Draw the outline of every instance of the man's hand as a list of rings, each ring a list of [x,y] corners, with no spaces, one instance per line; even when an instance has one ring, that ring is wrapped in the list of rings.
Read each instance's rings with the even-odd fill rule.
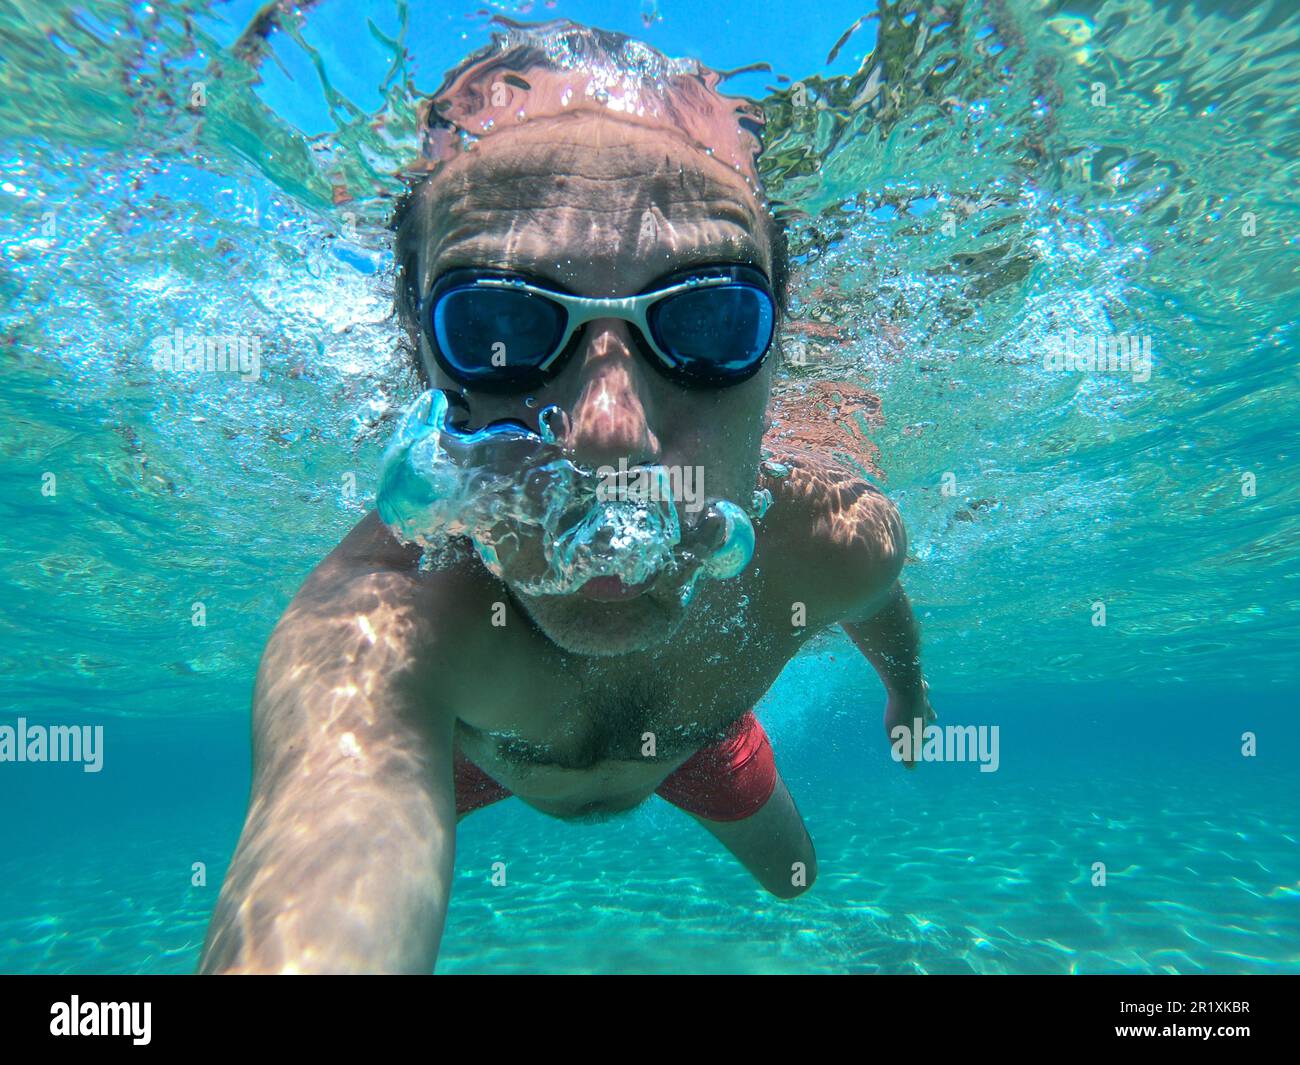
[[[888,700],[885,715],[885,725],[892,747],[896,746],[899,738],[894,731],[901,726],[907,729],[902,749],[906,753],[901,763],[910,770],[915,768],[915,763],[908,755],[924,741],[924,728],[936,720],[937,716],[928,699],[928,683],[922,680],[918,694],[907,697],[891,694]],[[914,734],[919,726],[922,733],[921,740],[914,739]]]
[[[868,619],[842,622],[843,629],[877,671],[888,693],[885,724],[891,747],[899,746],[894,730],[902,726],[908,729],[901,751],[903,764],[909,769],[915,768],[910,754],[919,748],[921,740],[913,737],[919,720],[921,731],[937,717],[928,700],[928,685],[921,675],[919,631],[909,603],[901,585],[896,583],[885,605]]]

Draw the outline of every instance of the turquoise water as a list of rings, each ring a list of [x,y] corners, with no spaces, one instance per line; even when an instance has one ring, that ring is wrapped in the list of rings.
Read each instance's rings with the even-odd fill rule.
[[[724,4],[705,22],[683,4],[554,4],[514,15],[589,20],[722,69],[769,62],[731,83],[769,109],[766,181],[789,226],[795,259],[793,329],[805,346],[781,373],[782,395],[804,396],[821,381],[849,380],[881,396],[878,417],[828,423],[829,446],[860,454],[864,435],[913,539],[904,579],[924,627],[926,668],[941,721],[1001,727],[1000,769],[928,764],[908,775],[888,759],[880,684],[842,636],[815,640],[758,708],[820,855],[816,889],[792,903],[771,900],[687,817],[657,800],[620,822],[562,826],[510,800],[465,821],[439,971],[1300,972],[1300,728],[1297,721],[1300,376],[1295,359],[1297,17],[1288,5],[1030,4],[868,5]],[[416,386],[396,342],[385,219],[413,145],[412,101],[490,32],[477,6],[324,3],[304,10],[257,45],[251,5],[36,4],[0,7],[0,272],[5,534],[0,561],[6,719],[104,726],[105,768],[0,763],[0,972],[191,972],[245,811],[250,682],[268,632],[308,570],[370,506],[383,442]],[[259,380],[155,371],[150,344],[176,330],[260,338]],[[1066,333],[1149,338],[1151,375],[1051,372],[1042,356]],[[494,861],[507,862],[507,886],[489,883]]]

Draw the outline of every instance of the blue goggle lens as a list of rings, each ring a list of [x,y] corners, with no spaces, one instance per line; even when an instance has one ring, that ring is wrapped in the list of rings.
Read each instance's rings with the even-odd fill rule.
[[[432,320],[434,337],[443,356],[467,384],[483,381],[500,382],[535,371],[553,351],[565,329],[566,313],[560,305],[530,293],[482,287],[463,287],[443,294],[434,306]]]
[[[650,308],[647,318],[655,343],[674,361],[678,371],[706,380],[726,380],[745,376],[765,354],[771,342],[774,325],[774,311],[771,301],[763,291],[749,285],[726,285],[707,288],[670,297]]]

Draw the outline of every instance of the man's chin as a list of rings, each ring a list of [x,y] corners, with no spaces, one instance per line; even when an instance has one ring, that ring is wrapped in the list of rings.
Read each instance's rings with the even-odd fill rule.
[[[611,602],[590,598],[578,592],[562,596],[528,596],[512,588],[515,597],[543,634],[558,646],[571,653],[598,656],[616,656],[648,650],[668,642],[684,622],[687,612],[679,597],[652,590],[628,600]]]

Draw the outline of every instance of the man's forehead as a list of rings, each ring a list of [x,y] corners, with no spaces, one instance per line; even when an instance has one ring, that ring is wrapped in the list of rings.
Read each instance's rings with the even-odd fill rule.
[[[524,270],[582,290],[604,270],[604,287],[632,291],[670,269],[707,261],[739,261],[770,270],[770,253],[762,207],[746,179],[670,130],[657,130],[590,115],[537,122],[485,139],[425,183],[416,196],[423,240],[420,250],[423,283],[447,269],[473,265]]]

